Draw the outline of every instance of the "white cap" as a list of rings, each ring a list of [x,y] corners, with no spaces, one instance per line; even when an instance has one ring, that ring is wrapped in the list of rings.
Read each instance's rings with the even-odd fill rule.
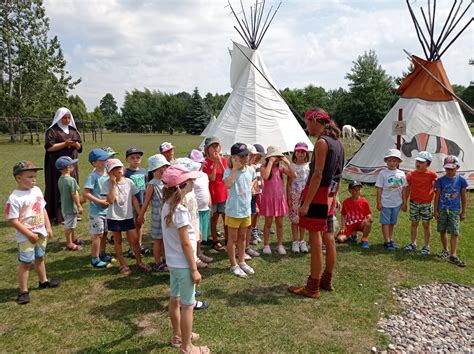
[[[107,173],[110,173],[114,168],[119,167],[123,167],[123,166],[122,162],[118,159],[111,158],[106,161],[106,169]]]
[[[391,157],[395,157],[402,161],[401,156],[401,152],[397,149],[389,149],[386,154],[385,153],[384,159]]]

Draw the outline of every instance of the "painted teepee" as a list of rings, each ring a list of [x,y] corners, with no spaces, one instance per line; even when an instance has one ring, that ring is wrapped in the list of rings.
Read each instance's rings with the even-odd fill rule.
[[[378,174],[385,166],[383,159],[385,152],[389,149],[397,147],[397,138],[395,128],[401,111],[402,124],[405,128],[405,132],[401,133],[401,143],[399,147],[401,151],[403,161],[400,166],[400,170],[407,171],[413,170],[415,166],[415,159],[419,151],[429,151],[434,155],[430,168],[440,174],[444,174],[443,159],[448,155],[454,155],[459,158],[461,165],[459,173],[464,175],[468,180],[470,187],[474,187],[474,140],[459,105],[457,98],[454,94],[440,58],[446,49],[453,43],[457,36],[443,50],[441,47],[447,37],[441,33],[439,40],[432,39],[426,48],[424,41],[420,41],[426,54],[427,60],[412,56],[410,57],[415,69],[406,77],[398,89],[401,97],[370,136],[362,147],[346,165],[343,174],[344,178],[363,182],[374,183]],[[418,32],[420,28],[414,14],[413,19]],[[408,3],[411,15],[413,13]],[[432,27],[429,33],[434,33]],[[469,23],[463,29],[468,27]]]
[[[312,148],[311,142],[277,89],[259,52],[258,47],[271,21],[259,27],[260,21],[252,21],[253,26],[248,31],[246,26],[241,26],[241,31],[237,30],[247,45],[242,45],[234,42],[233,48],[230,52],[231,60],[230,78],[232,90],[231,94],[213,126],[207,133],[208,136],[217,136],[220,140],[223,153],[228,154],[232,145],[236,142],[251,144],[259,143],[266,147],[270,145],[279,145],[283,151],[292,151],[296,143],[305,142]],[[264,2],[256,3],[252,13],[255,18],[262,18],[264,10]],[[240,25],[240,23],[231,6],[232,11]],[[271,18],[276,14],[277,8]]]

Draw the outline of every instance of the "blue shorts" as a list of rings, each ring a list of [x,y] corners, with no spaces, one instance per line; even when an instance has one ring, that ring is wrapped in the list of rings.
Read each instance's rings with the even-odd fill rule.
[[[35,259],[44,257],[46,249],[47,241],[47,237],[40,236],[38,240],[35,244],[32,243],[28,240],[18,243],[18,260],[23,263],[28,264],[32,264]]]
[[[255,195],[253,195],[251,199],[251,215],[253,215],[257,214],[257,199]]]
[[[224,214],[225,212],[225,202],[220,202],[222,203],[215,203],[212,205],[212,209],[213,213],[220,213]]]
[[[170,279],[170,297],[180,297],[181,304],[188,305],[193,305],[195,302],[195,285],[192,280],[191,272],[190,268],[173,268],[169,267]]]
[[[389,225],[394,225],[397,223],[398,217],[401,207],[400,205],[399,207],[395,207],[391,208],[383,207],[381,212],[380,215],[380,224],[384,225],[391,224]]]
[[[135,226],[134,219],[117,220],[107,219],[107,226],[109,231],[118,232],[123,232],[131,230],[136,228]]]

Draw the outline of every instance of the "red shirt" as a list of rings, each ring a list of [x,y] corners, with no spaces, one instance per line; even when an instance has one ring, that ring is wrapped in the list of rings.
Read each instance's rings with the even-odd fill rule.
[[[224,170],[222,169],[220,165],[217,167],[216,174],[216,178],[212,182],[209,176],[209,188],[212,204],[221,203],[227,200],[228,191],[223,181],[223,177],[224,171],[227,168],[227,159],[221,156],[221,160],[223,167],[224,165]],[[202,171],[210,176],[212,173],[214,166],[214,161],[206,158],[206,160],[203,166]]]
[[[370,206],[368,202],[365,198],[361,197],[356,201],[355,201],[350,197],[343,201],[341,213],[345,218],[345,224],[350,225],[355,224],[362,221],[366,216],[371,214]]]
[[[411,190],[410,193],[410,201],[418,203],[431,203],[433,199],[434,195],[434,187],[435,183],[438,178],[437,174],[431,170],[427,169],[425,172],[421,172],[414,170],[408,173],[406,177]]]

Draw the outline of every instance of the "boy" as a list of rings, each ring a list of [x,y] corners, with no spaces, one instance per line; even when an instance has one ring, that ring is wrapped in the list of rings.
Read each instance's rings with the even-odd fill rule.
[[[455,173],[460,167],[459,159],[455,156],[449,155],[444,160],[445,175],[439,178],[435,184],[434,217],[438,222],[437,229],[440,233],[443,249],[440,256],[444,258],[449,257],[448,261],[460,267],[465,267],[465,263],[457,257],[457,249],[458,237],[460,229],[460,220],[466,219],[466,206],[467,202],[466,195],[466,191],[468,184],[466,179],[462,176]],[[451,247],[450,253],[448,253],[448,245],[447,232],[451,235],[450,245]]]
[[[89,232],[92,238],[91,247],[91,265],[95,268],[110,268],[113,258],[109,255],[105,253],[107,237],[107,223],[106,219],[108,203],[100,194],[100,189],[101,181],[104,181],[107,177],[105,170],[105,161],[111,157],[111,153],[101,148],[94,148],[89,154],[88,160],[93,165],[94,169],[88,176],[84,186],[83,194],[85,199],[89,201]]]
[[[168,142],[163,142],[160,146],[159,150],[160,154],[162,154],[167,159],[170,164],[174,164],[175,162],[174,153],[174,149],[177,148],[170,143]]]
[[[369,248],[368,237],[369,233],[370,233],[373,221],[369,204],[367,200],[361,196],[362,183],[357,181],[351,181],[348,188],[351,195],[352,196],[344,200],[341,211],[341,222],[344,227],[337,236],[337,242],[344,242],[348,240],[357,241],[357,232],[360,231],[363,233],[359,245],[365,249]]]
[[[251,244],[256,245],[262,241],[260,237],[260,232],[258,228],[259,211],[259,207],[261,198],[261,194],[263,189],[263,179],[261,173],[261,168],[262,164],[260,162],[262,158],[266,153],[264,147],[260,144],[253,144],[257,152],[251,155],[251,162],[255,165],[256,177],[256,182],[254,186],[253,193],[252,204],[255,198],[255,213],[252,214],[251,235]]]
[[[140,209],[143,205],[146,189],[146,170],[140,166],[143,154],[143,152],[140,148],[136,147],[131,147],[126,150],[126,159],[128,166],[125,171],[124,176],[132,180],[135,185],[138,189],[138,194],[136,194],[139,203]],[[137,223],[136,224],[136,229],[139,243],[142,255],[150,255],[151,251],[147,249],[142,246],[142,225]],[[133,252],[130,248],[127,255],[130,259],[134,257]],[[135,223],[137,217],[136,213],[134,213],[134,217]]]
[[[432,159],[432,155],[426,151],[420,151],[416,159],[416,169],[407,174],[407,180],[408,184],[405,203],[409,197],[410,203],[411,237],[411,243],[405,247],[405,251],[412,251],[417,249],[416,241],[418,225],[420,220],[422,221],[424,233],[424,244],[421,250],[421,255],[430,255],[430,249],[429,244],[431,236],[430,222],[433,217],[433,208],[432,203],[434,195],[434,185],[438,177],[436,173],[429,169]]]
[[[43,169],[35,166],[32,162],[26,161],[21,161],[14,165],[13,170],[13,174],[17,184],[17,188],[11,193],[8,199],[5,210],[5,218],[10,221],[12,225],[16,230],[16,241],[18,245],[18,258],[19,262],[18,274],[19,292],[16,302],[19,304],[26,304],[30,302],[28,287],[28,279],[30,266],[34,261],[34,267],[39,279],[39,289],[59,287],[59,282],[55,280],[47,278],[44,258],[47,242],[52,236],[52,231],[48,215],[45,209],[46,202],[41,191],[36,185],[36,179],[37,171]]]
[[[62,156],[56,160],[55,167],[62,173],[58,181],[58,187],[60,194],[61,210],[64,220],[64,231],[66,239],[66,250],[73,251],[77,251],[83,248],[77,244],[74,231],[76,227],[78,214],[82,214],[83,210],[80,200],[78,191],[80,190],[76,180],[71,176],[71,172],[74,171],[74,166],[78,161],[78,159],[73,159],[68,156]]]

